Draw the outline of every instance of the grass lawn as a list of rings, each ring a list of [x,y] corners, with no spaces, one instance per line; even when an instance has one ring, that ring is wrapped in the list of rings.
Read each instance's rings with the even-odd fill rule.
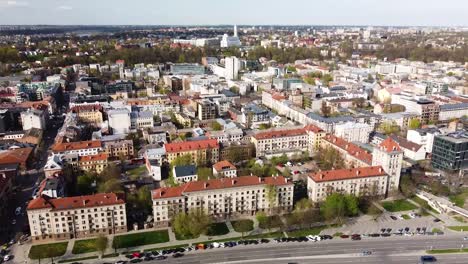
[[[208,236],[215,236],[224,235],[229,233],[229,229],[226,224],[227,223],[221,222],[223,223],[213,223],[210,225],[206,234]]]
[[[58,263],[62,263],[75,262],[85,260],[96,259],[99,257],[97,256],[91,256],[87,257],[79,258],[70,259],[66,259],[58,261]]]
[[[334,234],[333,233],[333,237],[338,237],[344,234],[342,232],[338,232]]]
[[[456,231],[464,231],[464,232],[468,231],[468,226],[448,226],[449,229]]]
[[[457,221],[462,223],[466,223],[467,222],[465,217],[461,216],[454,216],[453,218]]]
[[[217,239],[199,242],[197,243],[203,243],[203,244],[207,243],[220,242],[235,241],[251,239],[271,238],[285,237],[283,236],[285,235],[281,232],[274,232],[270,233],[267,233],[254,235],[241,237],[237,237],[222,239]]]
[[[281,226],[282,224],[281,218],[277,215],[273,215],[275,216],[267,216],[265,221],[260,222],[259,225],[260,228],[265,229],[277,228]]]
[[[410,199],[417,203],[423,208],[425,208],[436,214],[439,214],[439,212],[438,212],[432,207],[428,204],[428,202],[416,196]]]
[[[432,231],[434,233],[442,232],[443,231],[438,228],[433,228]]]
[[[96,239],[89,239],[87,240],[83,240],[75,241],[72,251],[73,254],[80,254],[92,252],[97,251],[95,241],[96,243]]]
[[[144,174],[147,169],[146,170],[146,166],[141,166],[127,171],[127,173],[131,179],[137,179]]]
[[[310,235],[316,235],[320,234],[321,231],[329,227],[327,226],[318,226],[320,227],[316,227],[305,229],[297,230],[289,232],[287,232],[288,236],[291,237],[298,237]]]
[[[67,248],[68,242],[62,242],[60,243],[56,243],[37,245],[33,245],[30,250],[29,253],[29,258],[31,259],[48,258],[61,256],[65,254]]]
[[[125,235],[116,236],[113,241],[113,248],[126,248],[144,245],[160,243],[169,242],[169,236],[167,230],[161,230],[159,231],[155,231],[138,233]]]
[[[244,232],[249,232],[253,230],[254,229],[253,224],[254,226],[254,222],[253,221],[248,219],[244,219],[244,220],[231,221],[231,223],[233,227],[236,232],[242,232],[240,226],[244,226],[243,225],[250,227]]]
[[[468,253],[468,248],[464,248],[462,249],[443,249],[429,250],[425,251],[429,254],[441,254],[458,253]]]
[[[103,254],[103,258],[111,258],[119,256],[119,253],[112,253],[104,255]]]
[[[178,233],[174,231],[176,239],[177,240],[185,240],[199,238],[197,237],[196,237],[189,235],[186,236]]]
[[[402,215],[401,215],[403,219],[407,220],[411,219],[411,217],[405,214],[404,214]]]
[[[387,211],[392,212],[407,211],[417,209],[417,207],[411,203],[405,200],[406,199],[400,199],[402,200],[398,200],[392,201],[382,202],[382,205]]]
[[[468,197],[468,188],[464,188],[460,194],[454,195],[449,196],[450,201],[454,203],[456,206],[464,208],[465,202]]]

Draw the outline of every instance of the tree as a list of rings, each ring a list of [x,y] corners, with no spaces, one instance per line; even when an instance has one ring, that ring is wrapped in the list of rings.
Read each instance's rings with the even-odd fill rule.
[[[277,206],[276,201],[277,203],[277,190],[275,185],[269,184],[267,185],[266,186],[266,197],[269,204],[269,208],[270,212]]]
[[[260,223],[265,223],[267,221],[268,217],[264,212],[258,212],[256,215],[256,220]]]
[[[239,220],[241,221],[237,221],[233,222],[233,226],[236,231],[241,232],[243,238],[245,233],[251,231],[253,228],[252,222],[249,220]]]
[[[198,179],[199,181],[204,180],[208,180],[213,178],[213,171],[211,167],[210,168],[206,167],[200,167],[197,169],[197,173]]]
[[[411,179],[409,175],[405,175],[401,177],[400,184],[400,188],[401,192],[404,196],[408,198],[412,197],[415,193],[416,189],[416,185]]]
[[[417,129],[421,127],[421,123],[419,119],[417,118],[412,118],[409,122],[408,127],[411,129]]]
[[[187,154],[180,156],[173,160],[171,163],[172,166],[184,166],[193,164],[192,161],[192,156],[190,154]]]
[[[398,133],[400,131],[400,127],[393,122],[384,122],[380,124],[378,128],[378,131],[386,135],[389,135]]]
[[[220,123],[219,125],[219,123],[215,121],[216,122],[213,122],[211,126],[214,131],[219,131],[223,129],[221,125]]]
[[[320,149],[317,156],[317,159],[319,167],[323,170],[341,169],[345,168],[345,161],[340,152],[332,147],[331,146],[327,146],[327,147]]]
[[[119,180],[117,179],[111,179],[103,183],[98,186],[98,192],[101,193],[112,193],[121,192],[123,191],[122,186]]]
[[[307,222],[307,218],[308,214],[312,207],[312,203],[308,198],[304,198],[296,202],[296,203],[292,214],[296,222],[302,226]]]
[[[95,243],[96,248],[101,254],[101,258],[104,254],[106,249],[107,249],[108,245],[108,239],[107,237],[103,235],[100,235],[96,238]]]
[[[363,98],[360,98],[353,100],[352,104],[357,108],[362,108],[366,107],[366,100]]]
[[[76,189],[76,193],[80,195],[85,195],[92,194],[94,189],[92,186],[92,185],[95,180],[90,174],[85,174],[77,177]]]
[[[174,232],[184,237],[190,237],[191,235],[191,233],[188,225],[189,221],[189,217],[188,214],[184,213],[180,213],[176,215],[175,216],[172,221],[172,225]]]
[[[113,179],[119,179],[121,175],[121,171],[120,167],[112,163],[110,163],[103,172],[102,171],[99,177],[102,181],[107,181]]]
[[[197,237],[201,234],[207,232],[209,227],[212,223],[211,218],[207,215],[203,209],[194,209],[188,213],[180,213],[175,216],[172,222],[173,230],[178,234],[184,237]]]
[[[345,217],[353,216],[357,215],[359,210],[358,207],[359,203],[357,197],[350,195],[345,195],[338,193],[334,193],[329,195],[323,203],[320,208],[325,220],[330,221],[335,221],[341,224],[344,222]]]
[[[373,218],[375,221],[382,213],[382,211],[373,204],[371,204],[368,210],[368,214],[374,217]]]

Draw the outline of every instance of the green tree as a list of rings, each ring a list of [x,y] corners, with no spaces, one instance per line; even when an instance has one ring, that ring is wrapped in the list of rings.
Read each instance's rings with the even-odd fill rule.
[[[373,204],[371,204],[368,210],[368,214],[372,216],[375,221],[383,212]]]
[[[378,131],[386,135],[389,135],[398,133],[400,131],[400,127],[393,122],[384,122],[380,124],[378,128]]]
[[[211,126],[214,131],[219,131],[223,129],[222,125],[215,121],[216,122],[213,122]]]
[[[93,178],[92,175],[86,174],[82,175],[77,177],[76,190],[76,191],[78,195],[85,195],[92,194],[94,190],[94,189],[92,186],[96,178]]]
[[[331,113],[331,107],[326,105],[328,104],[324,101],[322,101],[321,110],[322,115],[325,117],[330,117]]]
[[[172,221],[172,225],[173,231],[183,237],[189,237],[191,236],[191,232],[189,226],[188,227],[189,222],[189,218],[188,214],[184,213],[180,213],[176,215],[175,216]]]
[[[236,231],[241,232],[243,238],[245,233],[251,231],[253,228],[252,222],[249,220],[240,220],[242,221],[237,221],[233,222],[233,226]]]
[[[197,168],[197,173],[198,179],[199,181],[212,179],[213,177],[213,172],[212,168],[204,167],[201,167]]]
[[[108,245],[108,239],[107,237],[103,235],[99,235],[96,239],[95,243],[97,251],[98,250],[101,254],[101,258],[104,254],[106,249],[107,249]]]
[[[184,166],[193,164],[192,157],[190,154],[186,154],[178,157],[171,162],[171,165],[174,166]]]
[[[358,207],[359,203],[357,197],[350,195],[345,195],[337,193],[332,193],[334,194],[329,195],[323,203],[320,208],[322,214],[325,220],[330,221],[328,222],[335,221],[341,224],[345,222],[345,217],[353,216],[357,215],[358,211]]]
[[[119,166],[114,164],[115,163],[110,163],[103,172],[102,171],[99,177],[101,181],[107,181],[113,179],[119,179],[121,175],[121,170]]]
[[[340,152],[332,147],[328,146],[327,147],[320,149],[317,156],[318,166],[323,170],[341,169],[345,168],[345,161]]]
[[[413,118],[409,121],[409,125],[408,125],[410,129],[417,129],[421,127],[421,123],[419,119],[417,118]]]
[[[307,223],[308,218],[306,217],[309,216],[309,212],[312,208],[312,203],[308,198],[304,198],[296,202],[292,215],[297,223],[301,225],[302,226]]]
[[[111,179],[109,180],[104,182],[98,185],[98,192],[101,193],[113,193],[122,192],[123,190],[122,186],[119,180],[117,179]]]
[[[269,205],[269,209],[271,213],[275,208],[277,205],[277,190],[275,185],[269,184],[267,185],[266,186],[266,197]]]

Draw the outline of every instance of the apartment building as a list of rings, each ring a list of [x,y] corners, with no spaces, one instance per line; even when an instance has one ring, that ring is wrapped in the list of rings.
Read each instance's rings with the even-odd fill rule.
[[[204,120],[215,119],[216,117],[217,112],[216,109],[216,104],[213,102],[207,99],[204,99],[197,102],[197,116],[199,120]]]
[[[374,129],[374,127],[368,124],[363,123],[347,122],[343,124],[339,124],[335,126],[334,134],[338,137],[342,138],[347,141],[350,142],[354,142],[367,143],[369,142],[370,134]]]
[[[388,190],[398,190],[399,185],[402,166],[403,156],[403,152],[398,143],[394,141],[390,136],[374,148],[372,155],[372,166],[381,166],[388,175]]]
[[[28,111],[22,112],[21,113],[21,118],[23,129],[24,130],[28,130],[34,128],[42,130],[46,130],[46,123],[48,120],[48,112],[44,110],[30,109],[26,110]]]
[[[273,130],[262,132],[257,133],[251,138],[251,142],[255,145],[256,151],[256,157],[262,157],[266,156],[268,157],[279,156],[285,154],[287,155],[300,154],[303,152],[308,151],[308,136],[306,130],[303,128],[295,128],[297,129],[279,130]]]
[[[92,171],[98,173],[100,173],[104,171],[108,164],[108,155],[104,153],[99,153],[101,154],[93,155],[81,156],[79,157],[78,166],[79,169],[85,171]]]
[[[219,145],[216,139],[207,139],[203,140],[199,140],[179,142],[168,143],[164,145],[167,157],[167,161],[170,163],[180,156],[189,155],[192,157],[192,162],[197,164],[201,164],[209,162],[213,163],[213,164],[219,161]]]
[[[97,155],[98,154],[102,151],[102,142],[98,140],[94,140],[96,141],[82,141],[78,142],[60,143],[56,143],[51,147],[52,151],[56,154],[76,154],[79,156]]]
[[[464,170],[468,169],[468,132],[463,130],[448,134],[435,136],[433,146],[433,152],[432,157],[431,164],[434,168],[450,172],[455,172],[459,170]]]
[[[349,142],[341,138],[337,137],[333,135],[326,135],[322,141],[322,148],[331,147],[337,150],[343,157],[348,167],[366,167],[372,164],[372,155],[365,150],[355,144]]]
[[[37,241],[52,240],[65,240],[77,238],[92,237],[102,234],[114,234],[127,232],[126,209],[125,200],[116,194],[112,193],[83,196],[68,197],[57,199],[42,197],[32,200],[27,207],[27,211],[31,235],[33,242]]]
[[[72,107],[71,111],[76,114],[77,117],[80,122],[91,124],[98,126],[102,125],[103,119],[103,109],[101,105],[97,104],[86,104],[82,105],[79,105]]]
[[[319,202],[325,200],[327,196],[333,193],[338,193],[349,194],[357,196],[384,196],[387,191],[388,176],[380,165],[373,167],[362,167],[358,168],[323,171],[310,174],[308,178],[307,183],[309,198],[314,202]]]
[[[187,212],[194,209],[202,209],[216,219],[234,218],[247,215],[251,216],[260,211],[277,210],[281,212],[287,212],[293,209],[293,192],[294,184],[283,176],[262,178],[254,176],[245,176],[236,178],[226,178],[203,181],[191,182],[175,187],[166,187],[153,190],[152,194],[154,218],[157,226],[167,226],[175,215],[182,212]],[[276,189],[276,197],[273,201],[269,201],[267,192],[271,188]]]
[[[134,129],[153,128],[154,124],[153,113],[149,111],[142,111],[138,112],[132,112],[130,116],[131,118],[131,128]]]
[[[407,112],[416,113],[420,115],[421,123],[424,124],[434,123],[439,120],[440,106],[433,101],[423,98],[419,98],[411,94],[407,93],[399,93],[401,94],[396,94],[392,96],[392,104],[399,104],[405,106]]]
[[[104,152],[108,155],[109,158],[116,159],[127,158],[131,158],[135,155],[134,150],[133,141],[131,140],[118,140],[114,141],[109,141],[103,142],[103,148]]]

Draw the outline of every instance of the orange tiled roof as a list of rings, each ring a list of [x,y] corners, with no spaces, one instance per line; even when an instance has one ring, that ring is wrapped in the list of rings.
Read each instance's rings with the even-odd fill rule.
[[[125,204],[125,200],[118,195],[114,193],[107,193],[99,194],[83,196],[69,197],[54,199],[48,199],[41,197],[33,200],[28,204],[27,210],[31,210],[40,209],[50,208],[53,210],[65,210],[81,208],[86,208],[93,207],[114,205],[121,204]]]
[[[59,152],[73,150],[85,149],[94,148],[98,148],[102,146],[102,145],[101,141],[97,140],[93,141],[82,141],[78,142],[62,143],[57,143],[52,146],[52,150],[55,152]]]
[[[99,153],[101,154],[93,155],[83,156],[79,157],[79,161],[82,162],[99,161],[106,160],[108,159],[108,155],[104,153]]]
[[[315,133],[325,132],[323,131],[324,130],[314,125],[310,124],[306,126],[303,128],[307,131],[311,131]]]
[[[275,138],[283,137],[294,136],[304,135],[306,134],[306,130],[303,128],[299,128],[301,129],[280,130],[275,130],[257,133],[257,134],[253,136],[258,140],[264,139]]]
[[[222,171],[224,167],[225,168],[228,168],[232,170],[236,169],[236,167],[230,162],[226,160],[225,160],[218,162],[213,165],[213,168],[217,171]]]
[[[262,178],[255,176],[245,176],[237,178],[229,179],[226,178],[203,181],[189,182],[184,184],[177,187],[165,187],[153,190],[152,195],[153,199],[161,199],[181,196],[185,193],[200,191],[212,190],[230,188],[247,186],[262,185],[273,185],[278,186],[292,184],[289,180],[282,176],[276,177],[268,177]]]
[[[348,152],[348,154],[360,160],[369,164],[373,163],[372,162],[372,155],[365,150],[360,147],[341,138],[337,137],[333,135],[326,135],[323,139],[338,147]]]
[[[90,104],[88,105],[83,105],[75,106],[71,108],[71,111],[76,113],[81,112],[98,111],[102,110],[102,106],[98,104]]]
[[[7,150],[2,152],[0,152],[0,164],[22,164],[26,162],[30,155],[33,150],[34,149],[29,147],[27,148],[23,148]]]
[[[217,148],[219,147],[218,142],[216,139],[208,139],[204,140],[200,140],[190,141],[178,142],[168,143],[164,145],[166,152],[169,153],[183,152],[188,151],[205,149],[210,148]]]
[[[380,176],[387,175],[381,166],[375,166],[373,167],[365,167],[349,169],[332,170],[328,171],[322,171],[315,173],[309,174],[309,177],[315,182],[324,182],[331,181],[346,180],[359,178],[363,178]]]
[[[391,137],[387,137],[379,146],[379,147],[387,152],[397,151],[401,151],[401,149],[397,142],[394,141]]]

